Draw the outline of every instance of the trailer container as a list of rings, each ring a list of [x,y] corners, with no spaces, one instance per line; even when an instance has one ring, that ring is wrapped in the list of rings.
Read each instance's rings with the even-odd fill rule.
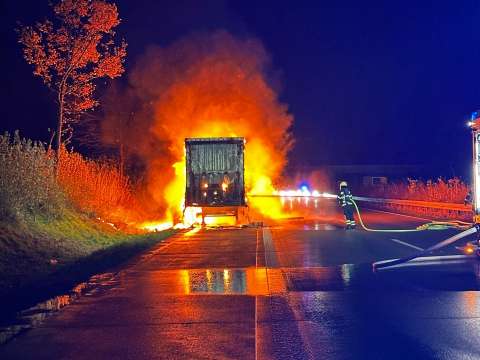
[[[246,208],[245,193],[244,164],[244,157],[245,139],[240,137],[228,137],[224,138],[185,138],[186,162],[186,176],[185,207],[202,207],[202,222],[204,223],[205,216],[219,216],[230,215],[235,216],[238,222],[239,214]]]

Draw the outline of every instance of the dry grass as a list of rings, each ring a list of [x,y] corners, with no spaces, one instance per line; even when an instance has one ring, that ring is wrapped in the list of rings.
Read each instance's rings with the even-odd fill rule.
[[[136,217],[135,211],[139,208],[134,196],[131,184],[128,177],[120,173],[116,165],[105,161],[96,161],[84,158],[81,154],[74,152],[63,150],[61,154],[61,159],[58,171],[58,182],[62,189],[73,204],[83,212],[90,213],[109,221],[116,222],[122,221],[126,222]]]
[[[124,223],[137,220],[141,211],[128,177],[120,173],[117,167],[112,162],[90,160],[75,152],[63,150],[58,168],[58,177],[56,178],[56,167],[55,154],[46,150],[44,144],[21,138],[16,132],[13,137],[7,133],[0,138],[0,216],[7,219],[20,220],[38,216],[50,218],[61,215],[65,208],[73,207],[83,213],[98,217],[110,222]]]

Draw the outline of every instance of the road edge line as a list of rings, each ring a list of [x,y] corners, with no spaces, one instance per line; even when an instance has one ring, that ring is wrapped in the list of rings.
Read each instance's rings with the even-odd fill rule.
[[[390,240],[398,244],[399,244],[415,249],[415,250],[424,251],[425,249],[419,247],[409,243],[402,241],[398,239],[391,238]]]

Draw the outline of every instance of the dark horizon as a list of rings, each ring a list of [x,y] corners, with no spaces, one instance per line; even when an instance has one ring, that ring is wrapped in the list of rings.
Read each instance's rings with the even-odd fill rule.
[[[465,124],[469,114],[480,106],[477,84],[480,80],[480,73],[477,69],[480,59],[480,31],[476,30],[476,20],[480,14],[480,4],[474,1],[448,2],[425,1],[421,6],[414,1],[379,2],[369,7],[362,6],[353,1],[342,2],[341,6],[321,1],[315,7],[287,2],[258,5],[252,2],[237,3],[217,0],[199,6],[197,1],[166,2],[162,5],[151,1],[116,1],[122,20],[117,33],[129,42],[126,72],[150,44],[167,45],[193,32],[224,29],[238,37],[255,37],[263,43],[271,57],[276,76],[281,79],[281,100],[288,105],[295,119],[292,130],[297,144],[288,157],[292,166],[317,166],[329,164],[415,164],[442,170],[438,175],[449,176],[458,175],[469,178],[470,134]],[[1,1],[1,18],[2,66],[6,71],[2,88],[2,131],[20,130],[23,136],[48,141],[47,128],[56,126],[54,99],[23,58],[14,30],[18,21],[28,24],[52,15],[46,1],[20,1],[13,3]]]

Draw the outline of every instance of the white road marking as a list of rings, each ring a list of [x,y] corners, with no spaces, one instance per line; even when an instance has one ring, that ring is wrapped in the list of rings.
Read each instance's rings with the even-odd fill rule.
[[[265,267],[266,269],[274,267],[278,267],[278,260],[276,251],[273,243],[272,234],[270,229],[264,226],[262,236],[263,240],[265,257]],[[268,281],[268,276],[267,278],[267,283]]]
[[[273,237],[273,235],[270,228],[264,226],[262,234],[264,247],[266,279],[269,297],[271,295],[271,291],[269,283],[268,269],[274,267],[278,267],[279,262],[275,248]],[[315,355],[313,354],[311,342],[310,340],[311,336],[303,320],[304,316],[299,308],[291,305],[290,301],[287,299],[287,305],[292,312],[295,319],[301,342],[304,344],[304,349],[308,359],[316,359]]]
[[[390,240],[399,244],[401,244],[408,247],[421,251],[425,250],[424,249],[408,243],[402,241],[397,239],[390,239]]]

